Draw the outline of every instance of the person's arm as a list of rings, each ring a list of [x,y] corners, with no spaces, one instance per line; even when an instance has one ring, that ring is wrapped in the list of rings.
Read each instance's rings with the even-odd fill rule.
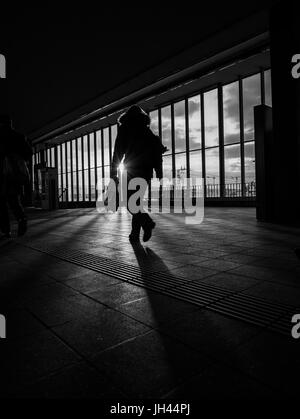
[[[167,149],[161,142],[159,137],[157,136],[156,135],[155,145],[156,151],[155,149],[154,158],[154,168],[156,175],[156,176],[158,179],[162,179],[163,175],[163,155],[167,150]]]
[[[163,170],[162,169],[163,164],[162,155],[161,157],[156,159],[154,170],[155,170],[156,176],[158,179],[162,179],[163,175],[162,174]]]
[[[124,152],[122,136],[120,132],[121,131],[119,131],[116,138],[114,150],[111,167],[111,178],[113,179],[117,177],[118,171],[119,166],[124,156]]]

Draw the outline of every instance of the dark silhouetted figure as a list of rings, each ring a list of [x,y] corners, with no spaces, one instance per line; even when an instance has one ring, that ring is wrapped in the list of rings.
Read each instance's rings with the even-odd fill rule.
[[[27,231],[27,220],[21,202],[21,196],[23,187],[29,180],[29,172],[25,162],[31,160],[32,151],[30,146],[23,135],[16,132],[12,127],[11,118],[7,115],[0,115],[0,227],[1,231],[7,238],[11,237],[10,221],[9,216],[9,206],[12,211],[18,223],[18,236],[22,236]]]
[[[135,105],[129,108],[118,120],[119,127],[115,145],[112,163],[111,175],[112,179],[117,179],[118,169],[123,159],[123,163],[127,172],[128,180],[128,184],[132,178],[143,178],[149,184],[153,176],[153,169],[155,170],[157,178],[162,179],[162,155],[167,149],[162,145],[160,138],[153,133],[150,128],[150,116],[139,107]],[[131,242],[138,242],[141,228],[143,228],[144,233],[142,241],[147,242],[151,237],[155,224],[148,213],[142,211],[136,214],[132,214],[132,230],[129,238]],[[137,191],[128,191],[128,201],[132,194]]]

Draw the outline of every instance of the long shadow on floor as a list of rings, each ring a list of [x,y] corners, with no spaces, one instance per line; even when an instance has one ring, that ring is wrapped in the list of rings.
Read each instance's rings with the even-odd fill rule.
[[[152,372],[148,371],[148,380],[147,387],[144,394],[154,397],[162,397],[192,376],[196,375],[210,366],[211,362],[206,357],[166,334],[155,330],[149,334],[142,347],[147,360],[142,359],[141,364],[147,363],[151,364]],[[161,258],[153,251],[149,247],[144,247],[140,244],[134,244],[132,246],[141,271],[141,275],[147,292],[147,297],[141,303],[144,307],[145,322],[152,325],[156,329],[164,328],[168,323],[176,324],[180,320],[182,316],[193,312],[199,312],[199,308],[179,300],[175,299],[150,290],[153,283],[150,278],[156,272],[164,272],[170,279],[174,278],[174,286],[178,278],[172,275],[168,268]]]
[[[221,338],[209,342],[207,337],[215,334],[214,329],[216,316],[209,316],[193,306],[149,290],[146,294],[146,298],[132,303],[133,311],[141,301],[139,322],[152,325],[153,329],[143,333],[143,328],[131,319],[126,323],[122,314],[107,309],[108,314],[98,310],[99,305],[90,300],[89,315],[80,317],[74,323],[75,297],[70,305],[71,317],[64,325],[56,327],[56,336],[49,330],[50,326],[31,338],[8,342],[8,361],[3,376],[14,385],[23,380],[21,392],[28,382],[51,375],[44,385],[45,394],[62,384],[61,392],[67,392],[72,389],[66,387],[65,380],[78,374],[78,370],[69,375],[64,369],[77,363],[78,359],[73,349],[77,352],[89,353],[92,345],[95,345],[95,352],[102,350],[95,364],[98,372],[90,371],[84,363],[84,385],[88,383],[88,389],[97,387],[98,397],[110,384],[110,378],[119,389],[129,396],[140,397],[163,397],[188,380],[211,370],[211,361],[198,350],[202,346],[222,344]],[[41,272],[50,273],[57,260],[43,253],[31,255],[28,251],[29,269],[24,275],[17,271],[14,283],[10,290],[11,301],[24,306],[22,299],[26,297],[25,307],[39,319],[39,312],[44,312],[44,305],[53,311],[62,310],[63,314],[69,306],[67,302],[74,290],[59,281],[39,287]],[[140,245],[133,249],[138,260],[145,286],[152,286],[148,271],[165,271],[172,279],[172,274],[159,256],[149,249]],[[85,224],[75,228],[69,236],[61,237],[58,246],[68,248],[95,223],[96,215]],[[220,394],[224,389],[224,376],[228,382],[229,370],[224,370],[213,373],[214,385],[218,381]],[[47,239],[47,232],[67,221],[63,219],[60,223],[33,234],[36,239]],[[195,385],[196,391],[203,391],[212,375],[203,376]],[[219,330],[226,326],[231,337],[237,331],[231,328],[232,323],[219,318]],[[15,328],[18,332],[27,327],[20,316],[24,312],[20,310],[17,316]],[[130,334],[124,343],[125,328],[131,328],[135,334]],[[110,348],[105,340],[110,338],[108,330],[118,338],[112,338]],[[210,385],[206,391],[211,395],[215,394],[215,386]],[[102,381],[99,371],[107,373],[108,381]],[[53,376],[53,371],[64,370],[63,374]],[[41,382],[34,389],[34,395],[38,394],[38,388],[42,388]],[[79,305],[86,297],[77,295]],[[228,353],[232,348],[228,346],[223,352]],[[129,310],[126,315],[135,318]],[[243,384],[248,391],[251,386]],[[84,396],[88,396],[87,388]],[[171,331],[169,338],[167,331]]]
[[[110,376],[130,398],[161,398],[184,381],[207,368],[210,364],[207,358],[175,339],[159,332],[155,327],[167,321],[175,321],[182,312],[195,311],[196,308],[149,290],[146,286],[150,286],[149,269],[154,263],[157,269],[168,270],[162,260],[144,249],[142,245],[134,245],[133,249],[139,264],[144,285],[141,296],[134,297],[127,303],[119,305],[117,309],[128,316],[150,327],[146,332],[133,339],[99,354],[94,361],[99,369]],[[124,290],[128,286],[130,290],[132,285],[124,283]]]
[[[256,332],[232,320],[184,302],[149,290],[138,313],[140,320],[152,325],[157,330],[152,335],[152,341],[156,344],[151,347],[151,339],[145,342],[143,349],[146,353],[147,362],[152,362],[155,372],[156,386],[153,390],[152,397],[166,396],[200,398],[250,398],[263,397],[270,394],[268,389],[236,371],[230,369],[226,366],[228,358],[235,358],[238,345],[249,339]],[[169,279],[173,277],[174,281],[178,280],[169,270],[161,258],[148,247],[144,247],[140,244],[134,244],[133,248],[142,273],[142,277],[146,288],[151,288],[152,282],[149,275],[149,271],[166,273]],[[151,353],[148,354],[147,345],[149,345]],[[138,306],[139,302],[131,304]],[[194,383],[189,386],[189,382]],[[135,315],[134,311],[130,314]]]

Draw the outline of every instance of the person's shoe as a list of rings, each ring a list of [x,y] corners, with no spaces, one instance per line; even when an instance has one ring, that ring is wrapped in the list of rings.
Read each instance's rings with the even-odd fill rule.
[[[144,242],[148,242],[152,236],[152,231],[155,227],[156,225],[153,221],[144,226],[144,231],[143,240]]]
[[[25,219],[21,219],[20,221],[19,219],[18,226],[18,237],[22,236],[26,233],[27,229],[27,220]]]

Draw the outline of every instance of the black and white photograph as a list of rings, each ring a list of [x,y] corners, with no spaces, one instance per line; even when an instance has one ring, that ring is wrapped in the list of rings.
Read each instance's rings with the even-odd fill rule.
[[[300,13],[296,0],[261,0],[213,2],[201,1],[191,3],[75,3],[0,4],[0,401],[59,400],[73,401],[96,400],[98,417],[186,417],[200,414],[202,401],[257,401],[299,400],[300,360]]]

